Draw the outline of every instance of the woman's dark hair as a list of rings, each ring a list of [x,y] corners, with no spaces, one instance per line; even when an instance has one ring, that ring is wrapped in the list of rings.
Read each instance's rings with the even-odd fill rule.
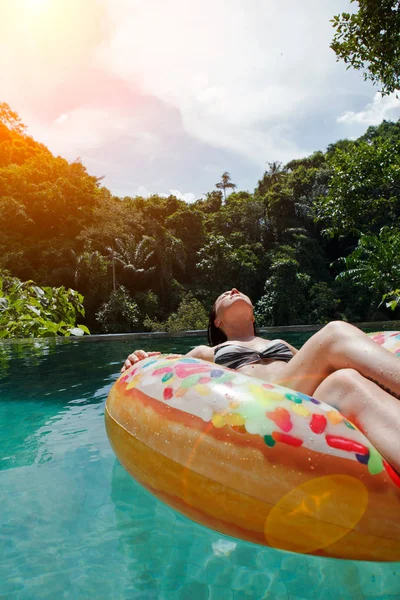
[[[228,340],[223,331],[217,327],[214,322],[216,318],[216,302],[215,302],[209,314],[209,321],[208,325],[207,334],[208,342],[211,347],[216,346]]]
[[[223,343],[227,341],[227,338],[225,334],[220,328],[216,327],[215,323],[216,315],[216,302],[215,302],[209,314],[209,321],[208,325],[207,334],[208,343],[211,347],[216,346]],[[254,324],[254,335],[257,335],[256,328]]]

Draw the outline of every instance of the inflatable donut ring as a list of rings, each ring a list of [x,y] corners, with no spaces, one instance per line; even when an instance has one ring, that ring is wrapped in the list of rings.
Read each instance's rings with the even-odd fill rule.
[[[202,360],[175,355],[146,358],[121,375],[110,391],[105,410],[106,430],[115,454],[131,476],[158,498],[193,520],[222,533],[260,544],[289,551],[339,558],[378,561],[400,561],[400,477],[358,429],[334,408],[311,397]],[[400,332],[386,332],[371,335],[377,343],[400,355]]]

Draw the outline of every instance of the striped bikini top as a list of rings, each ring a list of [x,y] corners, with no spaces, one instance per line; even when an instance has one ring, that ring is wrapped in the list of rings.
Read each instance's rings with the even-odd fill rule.
[[[228,344],[216,347],[214,351],[214,363],[233,369],[237,369],[249,364],[259,363],[263,360],[275,360],[289,362],[294,355],[287,345],[277,340],[272,340],[262,352],[237,344]]]

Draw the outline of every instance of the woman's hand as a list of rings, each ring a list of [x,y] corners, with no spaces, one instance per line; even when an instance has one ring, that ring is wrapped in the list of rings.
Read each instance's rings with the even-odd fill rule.
[[[128,356],[124,363],[123,367],[121,369],[121,373],[122,373],[138,362],[152,356],[156,356],[161,354],[161,352],[146,352],[142,350],[136,350]]]

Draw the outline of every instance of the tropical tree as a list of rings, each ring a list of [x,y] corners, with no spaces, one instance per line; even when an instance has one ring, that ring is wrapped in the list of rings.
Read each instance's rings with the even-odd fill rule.
[[[323,232],[326,236],[331,238],[335,237],[344,238],[352,235],[357,237],[361,234],[377,233],[382,226],[396,223],[400,215],[400,141],[384,140],[378,137],[371,143],[365,141],[353,143],[352,147],[345,150],[338,149],[331,155],[329,162],[332,169],[332,176],[330,180],[328,193],[319,197],[315,205],[316,218],[324,227]]]
[[[131,297],[126,289],[122,285],[116,290],[112,291],[108,300],[100,308],[96,315],[96,319],[100,323],[101,329],[104,333],[120,333],[137,331],[140,323],[140,316],[138,307],[136,303]]]
[[[358,286],[368,289],[383,301],[397,288],[400,288],[400,230],[383,227],[378,236],[372,235],[361,235],[355,250],[341,261],[346,268],[337,275],[337,280],[350,279]]]
[[[224,199],[226,202],[226,189],[235,189],[237,185],[231,182],[231,178],[228,172],[224,172],[221,178],[221,182],[219,182],[215,184],[218,189],[223,189]]]
[[[370,80],[375,84],[381,83],[381,95],[387,95],[400,89],[400,5],[398,0],[350,0],[351,5],[356,1],[358,5],[358,11],[351,14],[347,12],[334,16],[332,23],[336,31],[331,46],[337,56],[337,60],[343,60],[350,67],[363,71],[364,79]]]
[[[308,295],[311,284],[311,276],[301,272],[301,265],[295,260],[292,249],[288,247],[282,247],[274,253],[270,270],[270,275],[265,282],[264,294],[255,305],[255,316],[257,325],[266,326],[297,324],[308,323],[310,317],[308,309]]]
[[[151,276],[154,272],[156,268],[151,262],[154,255],[154,238],[144,235],[138,243],[132,235],[128,240],[123,241],[117,238],[113,240],[114,244],[106,249],[110,259],[114,261],[114,264],[122,269],[124,283],[131,289],[136,291],[148,283]],[[115,280],[115,274],[113,279]]]

